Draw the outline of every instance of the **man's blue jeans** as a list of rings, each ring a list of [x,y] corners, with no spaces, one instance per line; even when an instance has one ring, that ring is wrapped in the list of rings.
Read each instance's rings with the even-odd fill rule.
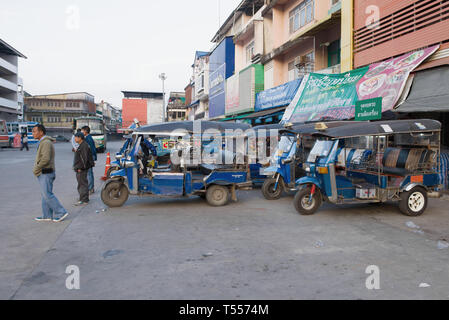
[[[55,174],[54,172],[50,174],[42,174],[38,177],[38,181],[40,185],[41,189],[42,199],[42,204],[43,218],[58,218],[62,216],[67,212],[53,193],[53,185],[55,178]]]
[[[89,168],[91,169],[88,169],[88,175],[87,173],[88,179],[88,187],[89,191],[93,189],[94,189],[94,179],[93,168]]]

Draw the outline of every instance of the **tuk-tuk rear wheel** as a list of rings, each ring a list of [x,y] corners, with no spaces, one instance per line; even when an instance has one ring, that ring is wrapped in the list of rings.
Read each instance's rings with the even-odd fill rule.
[[[101,192],[101,198],[104,204],[110,207],[121,207],[127,200],[129,195],[129,191],[126,185],[119,181],[114,181],[106,184]]]
[[[420,216],[426,209],[428,202],[427,192],[424,188],[420,187],[416,187],[407,192],[404,192],[400,194],[401,199],[399,203],[399,208],[401,212],[405,215],[410,216]]]
[[[270,178],[265,180],[262,187],[262,193],[264,197],[268,200],[279,200],[282,194],[282,188],[283,190],[281,178],[279,180],[276,190],[274,190],[274,188],[276,184],[276,179],[272,178]]]
[[[322,200],[320,192],[317,188],[314,194],[310,200],[311,192],[311,187],[307,187],[302,189],[297,192],[294,198],[294,204],[296,211],[302,215],[312,215],[318,210],[322,203]]]
[[[230,191],[228,187],[227,186],[219,185],[213,185],[207,188],[206,196],[206,199],[209,205],[214,206],[222,206],[226,205],[229,201],[230,195]]]

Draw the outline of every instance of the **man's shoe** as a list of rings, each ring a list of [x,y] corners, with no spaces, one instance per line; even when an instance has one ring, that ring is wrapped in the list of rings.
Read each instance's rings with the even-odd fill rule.
[[[60,217],[53,218],[53,222],[60,222],[64,220],[68,215],[68,213],[66,213]]]
[[[88,204],[88,202],[80,201],[78,201],[78,202],[73,205],[76,206],[83,206]]]
[[[95,190],[96,189],[92,189],[88,192],[91,194],[94,194]]]
[[[37,217],[33,220],[38,221],[52,221],[52,220],[51,218]]]

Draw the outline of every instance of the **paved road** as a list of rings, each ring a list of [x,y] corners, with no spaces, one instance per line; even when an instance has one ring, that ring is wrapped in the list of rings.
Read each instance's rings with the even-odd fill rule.
[[[103,206],[97,192],[88,207],[77,209],[71,205],[76,201],[75,177],[71,170],[72,156],[69,144],[56,144],[57,164],[56,194],[71,214],[63,223],[39,223],[32,220],[40,214],[40,195],[37,182],[31,171],[36,148],[29,152],[0,149],[0,180],[2,185],[0,215],[0,299],[305,299],[449,299],[449,249],[438,249],[437,240],[449,239],[449,213],[447,200],[432,200],[424,216],[412,219],[401,215],[394,204],[338,207],[327,205],[314,216],[299,216],[293,208],[290,196],[277,201],[265,201],[258,190],[238,192],[239,201],[222,208],[212,208],[199,198],[170,200],[146,198],[130,198],[125,207],[101,211]],[[76,265],[80,268],[81,290],[68,290],[65,286],[67,265]],[[380,269],[380,290],[366,290],[365,283],[367,276],[365,270],[368,265],[377,265]],[[105,155],[100,155],[96,170],[96,187],[100,187]],[[109,143],[111,153],[118,150],[120,143]],[[419,288],[420,283],[427,283],[431,287]],[[409,228],[411,221],[420,228]]]

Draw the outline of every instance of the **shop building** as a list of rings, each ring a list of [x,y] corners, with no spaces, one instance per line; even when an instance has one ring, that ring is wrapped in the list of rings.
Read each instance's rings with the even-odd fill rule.
[[[379,20],[372,24],[366,24],[369,19],[366,8],[372,3],[362,0],[354,0],[353,35],[353,67],[358,68],[420,49],[437,45],[437,51],[428,58],[411,73],[407,82],[404,102],[399,104],[394,110],[400,118],[431,118],[441,121],[443,125],[442,140],[443,148],[449,149],[448,103],[449,99],[449,45],[449,5],[448,1],[432,0],[406,0],[400,1],[378,0],[374,3],[379,9]]]
[[[192,101],[193,103],[192,97],[193,99],[194,85],[192,78],[189,82],[189,84],[185,87],[184,92],[185,92],[186,110],[186,120],[194,120],[194,110],[192,107]]]
[[[73,93],[68,93],[44,95],[40,95],[28,96],[24,98],[24,120],[36,122],[43,124],[50,132],[64,134],[72,131],[73,121],[76,117],[91,116],[96,116],[96,109],[97,109],[94,96],[85,92],[77,92]]]
[[[159,123],[164,122],[164,109],[163,92],[151,92],[129,91],[121,91],[124,95],[122,102],[122,126],[127,128],[133,124],[135,119],[139,121],[141,125],[144,125],[152,123]]]
[[[272,0],[267,2],[267,6],[263,9],[262,13],[265,29],[264,35],[265,39],[265,47],[264,54],[261,60],[265,67],[265,90],[299,78],[310,72],[329,73],[341,73],[341,64],[342,1],[296,0]]]
[[[193,97],[193,101],[189,106],[191,110],[189,115],[192,115],[193,120],[204,119],[208,119],[209,107],[209,58],[210,52],[198,51],[195,54],[195,58],[192,67],[192,79],[194,84],[192,90]]]
[[[223,38],[213,50],[210,55],[210,62],[209,64],[210,68],[209,85],[210,89],[209,100],[209,119],[222,119],[225,115],[226,93],[226,83],[227,79],[234,75],[235,67],[235,46],[232,37],[227,36]]]
[[[183,121],[187,119],[187,115],[186,112],[187,110],[186,105],[185,92],[171,92],[170,94],[168,103],[167,108],[167,120],[168,122],[179,121]]]
[[[109,132],[113,133],[117,132],[117,129],[121,128],[121,110],[113,106],[109,103],[104,101],[102,101],[96,105],[96,113],[98,117],[103,118],[106,127],[108,128]]]

